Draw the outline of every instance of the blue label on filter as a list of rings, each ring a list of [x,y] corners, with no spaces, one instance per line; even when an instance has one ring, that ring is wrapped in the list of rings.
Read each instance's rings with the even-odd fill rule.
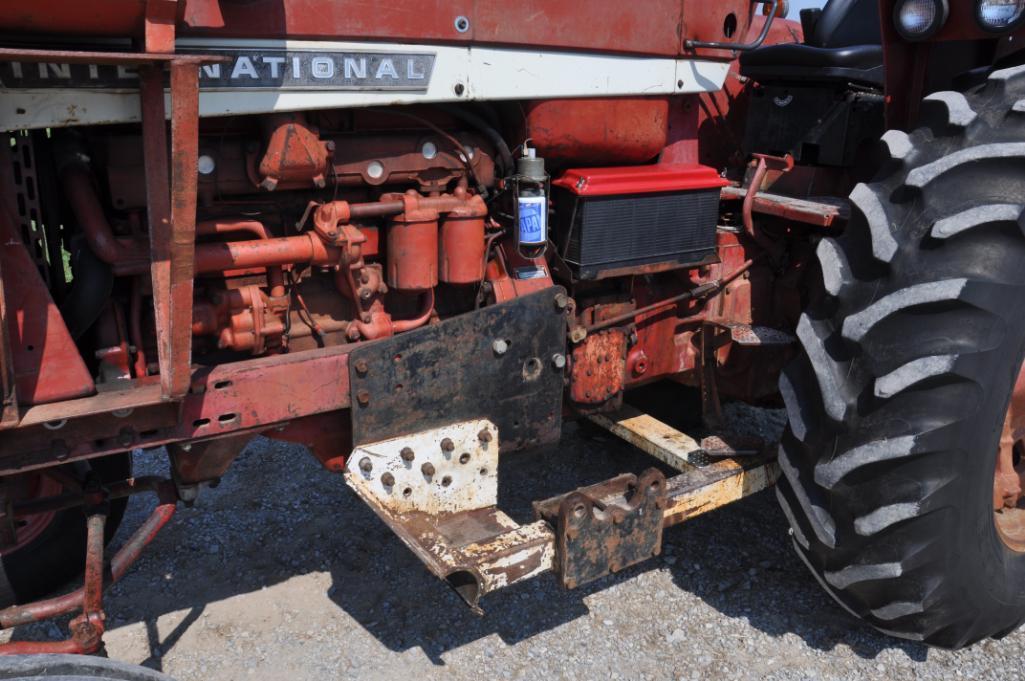
[[[530,245],[539,245],[547,242],[547,219],[546,198],[542,196],[536,197],[519,197],[519,243]]]

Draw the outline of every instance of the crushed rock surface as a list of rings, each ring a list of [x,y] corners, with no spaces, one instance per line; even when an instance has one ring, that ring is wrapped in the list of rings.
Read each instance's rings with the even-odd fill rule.
[[[260,438],[253,441],[216,489],[204,489],[194,507],[182,509],[123,580],[107,592],[108,656],[158,669],[181,681],[296,681],[332,679],[388,680],[771,679],[785,680],[908,679],[1025,679],[1025,632],[955,653],[883,636],[853,618],[822,592],[790,547],[786,523],[770,490],[666,531],[661,557],[573,591],[563,591],[549,575],[484,598],[485,616],[474,616],[447,586],[433,577],[336,475],[325,472],[303,448]],[[500,476],[500,504],[522,523],[531,519],[530,502],[630,471],[640,472],[654,461],[621,441],[569,424],[558,447],[505,457]],[[780,413],[732,406],[726,414],[739,430],[767,434],[781,429]],[[0,632],[0,640],[52,639],[65,633],[67,619]],[[140,524],[155,504],[150,497],[133,498],[115,546]],[[167,473],[162,451],[136,452],[136,474]]]

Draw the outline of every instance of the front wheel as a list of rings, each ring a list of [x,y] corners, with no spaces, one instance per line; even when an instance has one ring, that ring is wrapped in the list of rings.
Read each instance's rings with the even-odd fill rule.
[[[31,515],[16,521],[14,544],[0,550],[0,608],[15,604],[28,602],[47,595],[81,573],[84,568],[86,539],[85,515],[80,507],[61,511]],[[59,496],[64,490],[62,483],[42,472],[30,472],[5,481],[14,500],[27,500]],[[81,477],[91,472],[105,481],[122,480],[131,476],[131,454],[118,454],[85,463],[80,471],[75,465],[61,467],[68,476]],[[127,498],[111,500],[105,528],[106,541],[112,538],[122,520],[127,504]]]
[[[1011,396],[1025,351],[1025,67],[994,73],[983,88],[968,95],[948,91],[928,97],[922,105],[924,126],[909,135],[893,131],[883,138],[889,156],[878,179],[853,191],[851,224],[840,239],[824,239],[818,247],[823,292],[799,322],[798,335],[805,352],[786,369],[780,385],[791,421],[781,445],[778,496],[791,525],[796,550],[827,591],[844,607],[887,633],[953,649],[1011,631],[1025,619],[1025,524],[1018,526],[1013,478],[1024,450],[1015,448]]]
[[[37,655],[12,656],[0,659],[0,681],[98,681],[102,679],[110,681],[174,681],[171,677],[147,668],[96,657],[77,655],[48,655]]]

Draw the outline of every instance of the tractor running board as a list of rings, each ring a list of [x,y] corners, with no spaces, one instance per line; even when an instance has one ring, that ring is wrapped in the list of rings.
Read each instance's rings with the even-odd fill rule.
[[[497,508],[498,493],[497,478],[500,432],[492,420],[470,420],[357,447],[346,464],[345,481],[424,563],[431,572],[448,583],[478,615],[483,595],[553,570],[565,587],[573,588],[641,562],[661,552],[662,530],[772,486],[779,473],[774,459],[764,454],[719,460],[709,458],[694,439],[628,407],[625,412],[612,416],[596,416],[591,419],[626,439],[682,472],[668,479],[655,468],[636,476],[627,474],[534,504],[537,521],[521,525]]]

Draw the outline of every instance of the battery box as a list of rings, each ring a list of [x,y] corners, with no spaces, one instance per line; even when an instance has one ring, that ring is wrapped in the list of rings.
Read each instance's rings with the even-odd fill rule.
[[[578,280],[593,280],[628,274],[643,266],[646,273],[713,262],[716,258],[716,228],[718,220],[721,188],[729,184],[712,168],[696,164],[658,164],[645,166],[577,169],[565,171],[552,185],[556,232],[554,236],[560,253]]]

